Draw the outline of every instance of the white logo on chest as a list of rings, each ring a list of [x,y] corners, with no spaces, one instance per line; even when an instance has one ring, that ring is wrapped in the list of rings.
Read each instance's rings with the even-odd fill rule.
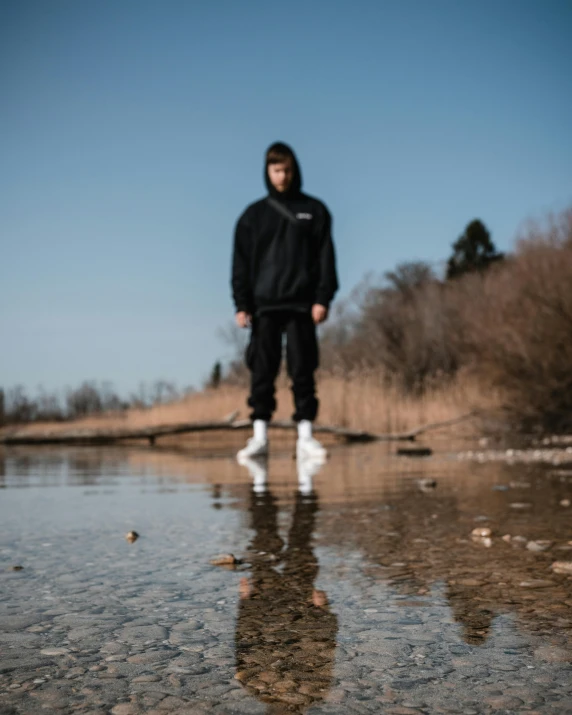
[[[313,218],[312,214],[308,213],[297,213],[296,216],[297,219],[301,219],[310,220]]]

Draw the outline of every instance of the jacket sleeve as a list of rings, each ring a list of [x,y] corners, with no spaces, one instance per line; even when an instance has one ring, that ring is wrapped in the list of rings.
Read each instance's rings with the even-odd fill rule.
[[[233,298],[237,312],[243,311],[248,312],[252,312],[252,291],[250,283],[250,262],[251,238],[250,229],[243,215],[237,222],[235,230],[231,281]]]
[[[332,220],[329,212],[324,206],[324,216],[320,227],[319,244],[319,253],[318,257],[319,271],[317,288],[316,293],[316,302],[328,308],[339,286],[337,277],[335,251],[331,231]]]

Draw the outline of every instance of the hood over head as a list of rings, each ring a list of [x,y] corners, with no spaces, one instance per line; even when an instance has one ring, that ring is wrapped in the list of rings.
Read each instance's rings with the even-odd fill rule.
[[[295,154],[291,147],[282,142],[276,142],[267,149],[265,156],[264,171],[264,178],[266,187],[270,195],[274,198],[290,198],[299,194],[302,186],[302,178],[299,164]],[[290,157],[293,165],[293,176],[291,186],[287,192],[278,192],[271,183],[268,174],[269,157],[273,155],[281,155],[285,158]]]

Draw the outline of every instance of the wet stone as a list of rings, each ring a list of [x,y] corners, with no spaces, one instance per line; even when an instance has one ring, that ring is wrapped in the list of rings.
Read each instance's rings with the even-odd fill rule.
[[[69,653],[69,649],[62,647],[56,647],[54,648],[46,648],[41,650],[40,653],[47,656],[64,656]]]
[[[510,696],[502,695],[500,696],[486,698],[484,702],[494,710],[512,710],[521,706],[525,703],[519,698]]]
[[[131,682],[138,683],[153,682],[157,682],[161,681],[161,677],[157,675],[153,674],[145,674],[134,677]]]
[[[170,674],[167,679],[168,683],[173,687],[178,689],[183,687],[183,682],[180,677],[174,674]],[[161,678],[158,679],[161,680]]]
[[[111,710],[112,715],[136,715],[141,711],[138,707],[130,703],[121,703],[114,706]]]
[[[550,587],[554,585],[553,581],[542,579],[534,579],[520,582],[519,587],[527,589],[542,589]]]
[[[118,639],[127,643],[133,643],[153,641],[161,641],[167,638],[167,630],[161,626],[153,625],[147,625],[145,626],[133,626],[124,628],[118,635]]]
[[[551,568],[555,573],[564,575],[568,575],[572,576],[572,562],[557,561],[552,564]]]
[[[149,664],[158,662],[167,659],[170,655],[165,651],[151,651],[143,653],[134,655],[126,657],[127,662],[135,664]]]
[[[490,669],[494,671],[509,672],[518,670],[517,666],[506,663],[495,663],[489,665]]]
[[[36,615],[20,616],[17,615],[13,616],[4,615],[6,616],[0,616],[0,632],[6,632],[21,631],[25,629],[30,629],[34,627],[44,630],[44,628],[35,625],[42,621],[42,617],[41,613]]]
[[[396,680],[391,683],[391,686],[394,690],[399,691],[410,690],[422,685],[428,681],[422,680]]]
[[[74,667],[69,670],[66,674],[64,678],[69,679],[75,678],[82,675],[86,672],[84,668],[77,666],[79,667]]]
[[[543,552],[547,550],[552,546],[552,542],[547,540],[539,540],[535,541],[529,541],[525,547],[530,551],[535,552]]]
[[[129,652],[128,646],[122,643],[116,641],[112,641],[103,644],[100,650],[101,653],[112,654],[126,653]]]
[[[163,711],[166,710],[172,710],[184,707],[188,704],[186,700],[173,696],[167,696],[159,703],[158,708]]]
[[[565,663],[572,662],[572,652],[556,646],[541,646],[534,651],[535,658],[550,663]]]

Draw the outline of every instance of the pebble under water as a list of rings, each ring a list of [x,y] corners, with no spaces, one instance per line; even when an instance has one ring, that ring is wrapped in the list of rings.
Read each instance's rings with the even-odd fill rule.
[[[49,712],[127,715],[142,713],[418,713],[572,713],[572,465],[463,463],[443,449],[427,459],[398,458],[390,445],[337,448],[322,469],[296,465],[289,450],[273,455],[267,463],[240,467],[231,457],[201,458],[166,450],[142,448],[11,448],[0,454],[0,714]],[[210,560],[233,554],[236,564],[213,565]],[[124,538],[132,530],[139,538]]]

